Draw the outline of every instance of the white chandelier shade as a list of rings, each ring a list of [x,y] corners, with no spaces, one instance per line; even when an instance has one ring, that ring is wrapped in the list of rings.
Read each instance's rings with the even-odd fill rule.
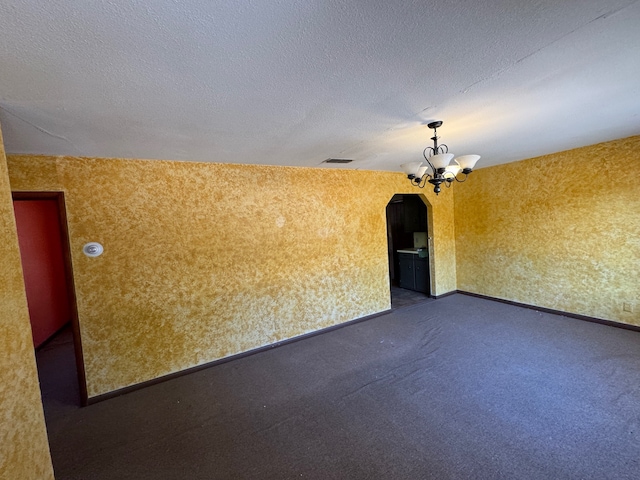
[[[410,162],[403,164],[400,165],[406,175],[411,175],[416,176],[423,162],[417,161],[415,162]]]
[[[445,167],[444,177],[448,178],[455,178],[458,173],[462,170],[462,167],[457,163],[451,164]],[[457,159],[453,161],[457,162]]]
[[[461,169],[473,169],[478,160],[481,158],[480,155],[463,155],[455,159],[459,165]]]
[[[416,176],[421,178],[426,174],[430,174],[430,167],[427,165],[422,165],[417,171]]]
[[[446,168],[454,157],[456,155],[448,153],[443,154],[437,154],[430,157],[429,160],[430,162],[436,170],[442,168]]]

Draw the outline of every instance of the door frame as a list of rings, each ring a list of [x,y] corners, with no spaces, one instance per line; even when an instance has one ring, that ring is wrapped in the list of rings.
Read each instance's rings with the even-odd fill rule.
[[[390,248],[389,221],[387,208],[396,195],[409,196],[409,195],[418,197],[424,206],[426,211],[427,225],[427,253],[429,280],[429,293],[426,295],[431,298],[437,298],[435,285],[435,275],[436,275],[434,258],[435,252],[433,241],[434,237],[433,212],[433,206],[424,194],[412,192],[408,193],[400,192],[395,192],[389,199],[385,205],[385,209],[384,213],[387,241],[387,252],[390,252],[389,246]],[[396,246],[391,244],[392,250],[395,250]]]
[[[73,337],[75,360],[78,379],[81,406],[87,406],[88,402],[87,389],[79,321],[72,264],[70,244],[68,230],[66,208],[64,192],[47,191],[29,192],[20,192],[16,191],[12,193],[12,200],[55,200],[57,204],[59,231],[63,255],[64,270],[66,281],[67,299],[69,307],[70,319]]]

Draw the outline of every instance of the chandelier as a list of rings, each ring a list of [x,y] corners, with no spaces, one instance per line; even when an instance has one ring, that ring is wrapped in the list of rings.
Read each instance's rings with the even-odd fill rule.
[[[438,145],[437,129],[442,125],[443,121],[433,121],[426,126],[434,130],[433,143],[433,147],[424,148],[423,155],[427,165],[420,161],[405,163],[400,166],[407,175],[412,184],[420,188],[424,188],[427,182],[433,185],[436,195],[440,193],[442,183],[447,187],[451,186],[454,180],[461,183],[465,181],[480,157],[479,155],[466,155],[458,157],[454,159],[454,154],[448,153],[448,147],[444,144]],[[460,173],[465,177],[459,178]]]

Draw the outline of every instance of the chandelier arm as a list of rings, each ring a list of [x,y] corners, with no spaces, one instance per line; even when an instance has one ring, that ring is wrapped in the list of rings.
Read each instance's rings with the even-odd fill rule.
[[[418,186],[422,189],[425,187],[428,180],[429,177],[430,179],[430,175],[426,174],[420,179],[422,180]]]
[[[464,178],[462,180],[458,179],[458,177],[456,176],[454,177],[456,181],[460,183],[464,183],[467,179],[468,178],[468,174],[464,174]]]
[[[436,172],[436,171],[433,165],[429,160],[430,156],[435,154],[434,148],[430,147],[426,147],[423,152],[423,156],[425,160],[431,169],[431,170],[435,176]],[[427,155],[427,151],[429,151],[431,155],[427,156]],[[431,177],[431,175],[428,176]]]

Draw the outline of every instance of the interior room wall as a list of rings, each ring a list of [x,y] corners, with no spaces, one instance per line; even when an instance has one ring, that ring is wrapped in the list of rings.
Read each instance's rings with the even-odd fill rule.
[[[640,185],[637,172],[640,165],[640,135],[628,138],[479,170],[473,173],[468,182],[455,189],[455,228],[458,289],[508,300],[629,324],[640,325],[640,207]]]
[[[0,311],[0,479],[22,479],[29,480],[54,479],[40,394],[22,271],[4,148],[0,131],[0,265],[0,290],[1,294]]]
[[[10,184],[15,191],[64,191],[89,398],[251,349],[389,309],[390,305],[385,208],[394,193],[422,193],[432,207],[435,294],[440,295],[456,289],[452,192],[436,195],[411,187],[402,173],[162,161],[9,155]],[[90,259],[81,253],[83,244],[92,240],[104,244],[104,255]]]

